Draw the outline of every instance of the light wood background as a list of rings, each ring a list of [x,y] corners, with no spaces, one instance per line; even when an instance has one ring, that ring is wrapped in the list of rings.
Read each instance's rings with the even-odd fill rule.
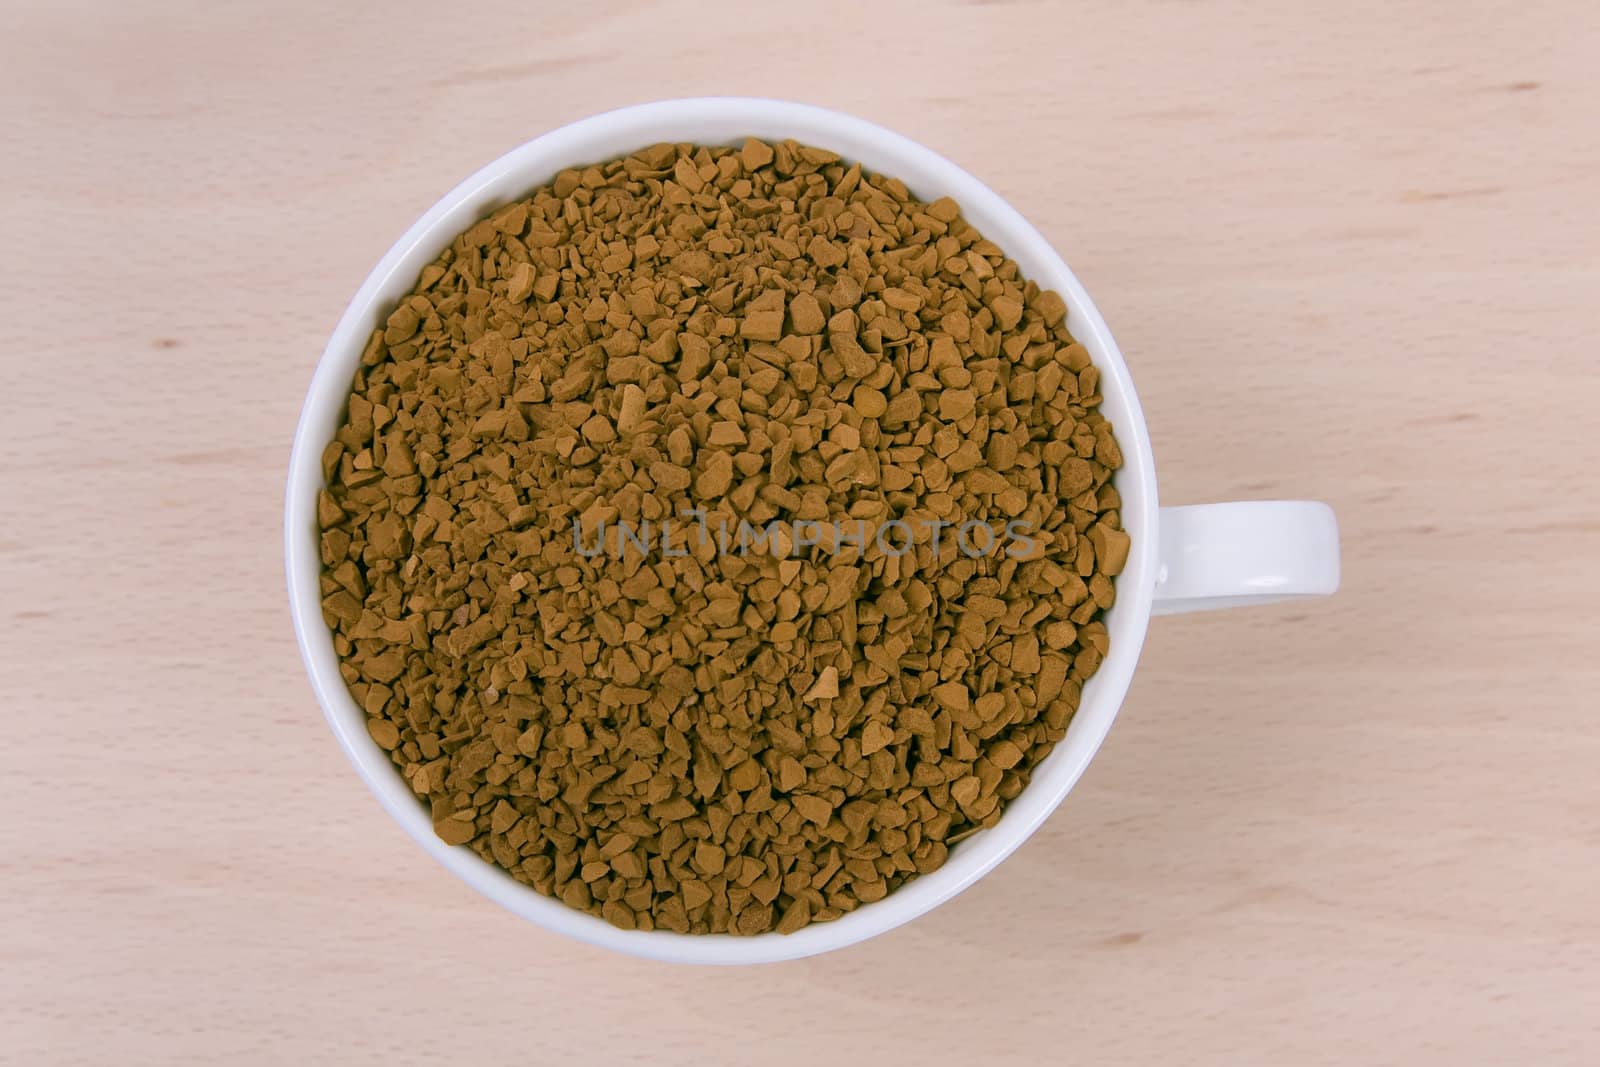
[[[663,4],[335,5],[4,4],[0,41],[0,232],[5,236],[0,388],[0,659],[9,735],[0,745],[0,1059],[18,1063],[496,1062],[629,1064],[1594,1063],[1600,1060],[1600,501],[1600,316],[1600,8],[1591,3],[1121,4],[972,3],[719,4]],[[436,867],[382,813],[335,748],[300,670],[281,589],[280,502],[291,432],[320,347],[361,278],[396,236],[446,188],[488,159],[557,124],[627,102],[705,93],[781,95],[856,112],[919,138],[989,181],[1062,248],[1115,329],[1143,392],[1168,503],[1289,495],[1329,499],[1343,521],[1346,587],[1332,602],[1157,621],[1118,727],[1075,794],[1016,856],[957,901],[881,939],[822,958],[742,972],[676,968],[603,954],[503,915]]]

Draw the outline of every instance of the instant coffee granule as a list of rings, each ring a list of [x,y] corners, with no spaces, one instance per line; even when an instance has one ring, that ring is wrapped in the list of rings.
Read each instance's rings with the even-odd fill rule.
[[[1110,474],[1122,463],[1087,351],[1068,334],[1063,299],[1021,278],[1017,266],[965,222],[951,199],[921,203],[902,185],[812,146],[749,140],[740,148],[659,144],[620,159],[571,171],[473,226],[430,266],[365,347],[344,422],[322,458],[328,488],[320,497],[323,608],[351,693],[445,842],[467,846],[520,881],[625,928],[751,934],[835,918],[944,863],[951,845],[995,821],[1060,738],[1109,644],[1101,616],[1130,550]]]

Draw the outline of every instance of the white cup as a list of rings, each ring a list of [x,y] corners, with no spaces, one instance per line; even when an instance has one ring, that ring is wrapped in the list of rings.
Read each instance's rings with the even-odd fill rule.
[[[864,940],[911,920],[962,891],[1006,857],[1061,803],[1103,741],[1128,688],[1151,615],[1210,609],[1334,593],[1339,581],[1338,532],[1330,507],[1310,501],[1240,502],[1160,509],[1149,435],[1127,367],[1097,309],[1061,258],[1029,223],[987,186],[926,147],[863,120],[809,106],[760,99],[702,98],[659,102],[596,115],[545,134],[487,165],[448,193],[401,237],[365,280],[338,324],[315,372],[295,437],[286,495],[285,542],[288,590],[300,650],[325,717],[346,753],[383,806],[427,852],[476,890],[502,906],[553,931],[633,955],[672,961],[723,964],[769,962],[812,955]],[[366,730],[365,715],[348,693],[320,606],[317,492],[323,485],[319,457],[340,423],[361,353],[372,331],[455,236],[497,207],[522,197],[564,168],[610,159],[662,141],[737,145],[748,135],[770,141],[788,138],[829,149],[871,170],[899,178],[922,200],[951,196],[971,223],[1019,264],[1024,276],[1063,295],[1068,308],[1067,325],[1099,367],[1102,410],[1114,427],[1126,463],[1114,477],[1132,547],[1108,614],[1109,653],[1087,686],[1065,737],[1035,769],[1028,787],[1007,805],[1000,822],[953,847],[945,865],[842,917],[786,935],[684,935],[663,931],[624,931],[522,884],[462,846],[448,846],[432,832],[431,817]]]

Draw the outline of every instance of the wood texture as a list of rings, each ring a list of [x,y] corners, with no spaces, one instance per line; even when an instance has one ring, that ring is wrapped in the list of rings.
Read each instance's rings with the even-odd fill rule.
[[[1589,3],[1136,4],[684,3],[385,7],[381,17],[346,5],[6,4],[0,43],[0,222],[5,238],[0,648],[11,735],[0,749],[8,812],[0,824],[0,1038],[12,1063],[695,1063],[1595,1063],[1600,959],[1597,344],[1600,9]],[[671,968],[603,954],[518,922],[471,894],[412,846],[366,793],[328,735],[300,669],[281,591],[280,502],[291,432],[320,347],[359,281],[392,240],[451,183],[504,150],[562,122],[627,102],[704,93],[784,95],[860,113],[924,141],[991,182],[1063,249],[1116,331],[1142,388],[1168,503],[1290,495],[1329,499],[1344,523],[1346,588],[1334,602],[1157,621],[1121,721],[1073,797],[1015,857],[955,902],[881,939],[823,958],[746,972]]]

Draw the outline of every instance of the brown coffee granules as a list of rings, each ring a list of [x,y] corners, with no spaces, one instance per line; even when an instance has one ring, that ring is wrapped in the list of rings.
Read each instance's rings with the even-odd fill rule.
[[[1122,463],[1087,352],[1068,335],[1062,298],[1033,285],[946,200],[920,204],[899,181],[865,173],[824,149],[749,140],[740,149],[658,144],[626,158],[572,171],[461,234],[371,338],[356,375],[346,421],[322,459],[329,486],[321,498],[324,610],[351,692],[446,842],[467,845],[523,882],[626,928],[750,934],[834,918],[943,863],[950,845],[997,818],[1065,728],[1109,642],[1100,620],[1129,550],[1110,473]]]

